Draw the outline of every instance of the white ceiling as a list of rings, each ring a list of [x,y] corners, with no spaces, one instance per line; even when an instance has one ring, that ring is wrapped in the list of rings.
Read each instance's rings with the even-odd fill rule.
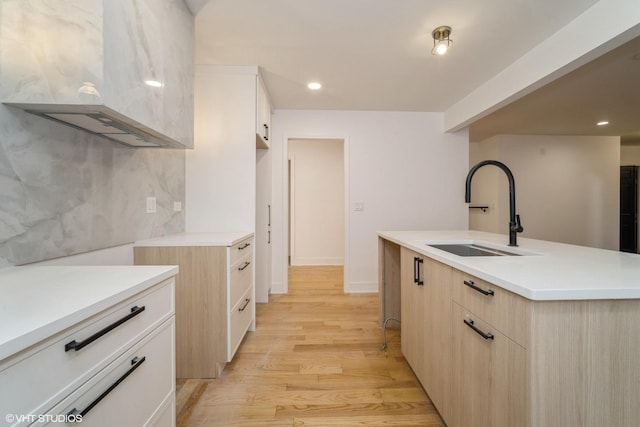
[[[199,11],[196,17],[196,64],[260,65],[274,108],[287,109],[375,110],[390,111],[443,111],[593,5],[596,0],[292,0],[187,0],[194,11]],[[453,47],[445,57],[433,57],[430,52],[433,42],[431,31],[439,25],[452,26]],[[318,92],[310,92],[305,85],[312,80],[320,81],[324,88]]]
[[[497,134],[527,134],[617,136],[624,136],[623,142],[640,142],[640,37],[632,40],[530,94],[519,99],[505,107],[477,121],[470,126],[470,141],[478,142]],[[610,121],[608,126],[596,126],[597,121]]]

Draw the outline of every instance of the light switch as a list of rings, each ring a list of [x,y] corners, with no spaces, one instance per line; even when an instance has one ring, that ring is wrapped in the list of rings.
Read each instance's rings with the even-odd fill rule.
[[[364,211],[364,202],[355,202],[354,205],[354,210],[357,211]]]
[[[182,211],[182,203],[178,201],[174,201],[173,208],[173,209],[175,212],[179,212]]]
[[[156,198],[154,197],[147,197],[146,200],[146,212],[149,213],[156,213]]]

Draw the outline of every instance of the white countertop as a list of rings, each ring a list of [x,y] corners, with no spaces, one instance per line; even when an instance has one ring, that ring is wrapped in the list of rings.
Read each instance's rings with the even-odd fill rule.
[[[178,266],[27,266],[25,267],[11,267],[0,269],[0,361],[87,318],[156,284],[177,274]]]
[[[147,247],[170,246],[232,246],[241,241],[254,235],[254,232],[190,232],[188,233],[182,233],[138,241],[134,242],[134,247]]]
[[[640,299],[640,255],[600,249],[529,239],[518,236],[518,248],[508,247],[508,236],[474,231],[378,231],[379,236],[487,281],[532,300],[634,299]],[[462,257],[428,246],[449,241],[474,242],[510,252],[522,252],[525,256]]]

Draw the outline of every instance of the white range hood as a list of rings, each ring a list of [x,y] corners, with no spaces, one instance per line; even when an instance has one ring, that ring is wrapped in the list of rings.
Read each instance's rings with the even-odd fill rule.
[[[105,106],[89,105],[50,105],[28,104],[17,104],[7,103],[6,105],[14,106],[36,115],[77,128],[131,147],[148,147],[185,148],[182,144],[152,129],[130,119]]]
[[[0,102],[57,122],[71,126],[132,147],[193,148],[193,66],[194,18],[183,0],[165,0],[158,2],[143,0],[57,0],[53,3],[40,0],[0,0]]]

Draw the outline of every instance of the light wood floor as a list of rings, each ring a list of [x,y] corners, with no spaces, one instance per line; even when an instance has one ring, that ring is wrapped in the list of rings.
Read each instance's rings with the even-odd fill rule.
[[[271,295],[270,304],[257,304],[257,330],[248,333],[231,363],[227,365],[221,379],[207,380],[177,380],[177,426],[266,426],[435,426],[445,426],[401,354],[398,330],[387,330],[388,351],[381,351],[382,333],[377,324],[378,296],[370,294],[343,295],[342,267],[291,267],[289,271],[289,295]]]

